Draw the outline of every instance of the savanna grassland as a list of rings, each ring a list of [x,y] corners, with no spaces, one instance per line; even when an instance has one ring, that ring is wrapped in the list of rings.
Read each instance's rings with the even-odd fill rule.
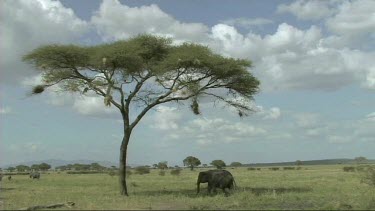
[[[107,174],[67,174],[63,172],[59,173],[42,174],[40,180],[32,180],[26,175],[19,175],[13,176],[10,182],[5,177],[1,183],[0,209],[17,209],[37,205],[44,205],[72,201],[76,203],[74,209],[157,209],[161,210],[172,209],[237,209],[253,209],[257,210],[264,209],[357,209],[375,209],[375,188],[361,182],[360,172],[344,172],[341,165],[331,165],[327,166],[303,166],[301,170],[283,170],[273,171],[266,168],[259,170],[250,171],[245,168],[227,168],[235,177],[238,188],[228,198],[219,190],[217,195],[211,196],[207,195],[206,184],[201,184],[202,192],[196,196],[196,180],[198,172],[204,169],[198,169],[191,171],[185,168],[179,176],[171,175],[168,169],[164,177],[159,175],[159,170],[152,170],[150,174],[142,175],[132,174],[128,179],[128,186],[130,197],[124,197],[120,196],[117,176],[111,176]]]

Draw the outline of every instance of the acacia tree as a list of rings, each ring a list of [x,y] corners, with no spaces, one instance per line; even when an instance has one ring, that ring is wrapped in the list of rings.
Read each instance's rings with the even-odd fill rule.
[[[33,88],[32,94],[40,94],[47,88],[57,84],[64,91],[80,93],[84,95],[95,94],[103,97],[105,106],[113,106],[118,109],[121,114],[123,122],[123,137],[120,149],[119,175],[122,195],[128,195],[126,183],[126,168],[127,150],[132,131],[137,125],[147,112],[159,105],[164,103],[190,101],[193,114],[200,114],[199,101],[204,97],[214,101],[218,101],[235,108],[240,116],[247,115],[251,109],[249,102],[258,91],[259,81],[247,70],[251,65],[250,61],[239,59],[227,58],[214,53],[207,47],[191,43],[184,43],[180,45],[174,45],[171,39],[157,37],[150,35],[141,35],[127,40],[93,46],[61,45],[53,45],[41,46],[23,57],[24,61],[29,62],[41,72],[43,83]]]
[[[218,169],[221,169],[226,166],[225,162],[221,160],[213,160],[210,164],[214,166]]]
[[[183,161],[184,166],[189,166],[192,172],[192,170],[193,170],[195,166],[199,166],[201,163],[201,162],[198,158],[191,156],[187,156],[189,157],[186,157]]]

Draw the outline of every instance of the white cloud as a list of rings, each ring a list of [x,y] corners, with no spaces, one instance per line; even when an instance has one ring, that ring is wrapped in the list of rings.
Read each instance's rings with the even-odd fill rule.
[[[370,121],[374,121],[375,123],[375,112],[373,112],[371,113],[367,115],[366,114],[366,119]]]
[[[178,40],[188,40],[203,41],[206,37],[205,33],[209,30],[206,25],[199,23],[182,23],[176,20],[171,16],[163,12],[157,5],[153,4],[149,6],[133,7],[129,7],[120,3],[118,0],[111,0],[107,1],[103,1],[99,9],[93,17],[91,21],[97,29],[99,34],[106,40],[113,40],[124,39],[143,33],[149,33],[174,38]]]
[[[157,107],[156,111],[153,116],[153,119],[154,123],[150,127],[162,130],[172,130],[177,129],[179,128],[178,121],[180,118],[181,120],[181,114],[177,112],[176,108],[161,105]],[[174,136],[170,136],[170,138],[174,138],[175,139],[179,137],[175,134]]]
[[[117,108],[114,108],[114,106],[108,107],[104,105],[104,102],[102,97],[92,96],[82,96],[84,97],[76,98],[72,107],[78,112],[85,115],[98,116],[107,116],[110,114],[117,114]]]
[[[375,14],[374,10],[375,6],[375,1],[371,0],[359,0],[355,1],[343,1],[338,7],[338,12],[332,17],[327,20],[326,24],[329,29],[333,32],[341,35],[348,36],[357,36],[362,35],[367,33],[375,35]],[[323,2],[321,1],[313,1],[316,2]]]
[[[331,135],[329,136],[328,137],[328,142],[331,143],[338,144],[351,142],[352,141],[350,137],[345,136]]]
[[[272,109],[271,107],[269,111],[264,117],[264,119],[279,119],[281,115],[281,111],[280,108],[276,107],[272,107]]]
[[[316,20],[324,18],[329,16],[333,14],[335,10],[331,7],[333,2],[334,1],[322,0],[298,0],[288,5],[284,4],[279,5],[277,9],[278,14],[279,13],[290,13],[294,15],[299,19],[304,20]]]
[[[295,114],[294,116],[296,123],[297,126],[303,128],[314,128],[321,125],[322,123],[320,120],[319,115],[314,113],[297,113],[299,114]]]
[[[42,44],[53,43],[66,43],[76,41],[81,35],[87,31],[88,27],[87,23],[77,18],[72,10],[63,6],[59,1],[45,0],[27,1],[29,0],[20,0],[16,1],[0,1],[0,26],[2,30],[0,32],[1,41],[0,50],[2,56],[0,58],[1,74],[7,77],[1,77],[0,81],[11,84],[19,81],[25,77],[35,75],[36,72],[31,71],[29,66],[25,64],[21,61],[23,55]]]
[[[254,26],[259,26],[263,25],[272,24],[273,22],[272,20],[263,18],[251,18],[253,19],[247,18],[236,18],[234,19],[230,19],[223,21],[222,22],[222,23],[233,26],[241,27],[249,29],[250,28]]]

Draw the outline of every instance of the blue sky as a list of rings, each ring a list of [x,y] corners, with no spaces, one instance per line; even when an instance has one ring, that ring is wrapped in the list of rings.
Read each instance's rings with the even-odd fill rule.
[[[71,43],[91,45],[123,39],[127,39],[140,33],[148,33],[172,38],[178,42],[196,42],[208,46],[216,52],[228,56],[253,60],[254,67],[248,70],[261,80],[261,92],[255,96],[254,106],[256,113],[242,119],[229,109],[215,108],[208,102],[202,105],[202,115],[196,116],[189,111],[188,105],[182,106],[171,104],[162,105],[146,115],[132,135],[129,151],[129,164],[150,164],[164,160],[174,165],[181,165],[184,158],[190,155],[197,156],[204,164],[216,159],[222,159],[228,163],[238,161],[245,163],[287,161],[332,158],[353,158],[357,156],[372,158],[375,147],[375,40],[375,2],[370,0],[350,1],[301,1],[216,1],[212,0],[200,1],[128,1],[64,0],[60,1],[44,0],[30,1],[22,0],[12,1],[0,2],[1,45],[0,72],[0,165],[32,160],[55,159],[80,159],[103,160],[117,162],[122,133],[119,113],[104,106],[100,98],[90,96],[84,97],[56,92],[57,88],[40,96],[26,97],[31,87],[41,79],[37,71],[21,61],[21,56],[41,45],[53,43]]]

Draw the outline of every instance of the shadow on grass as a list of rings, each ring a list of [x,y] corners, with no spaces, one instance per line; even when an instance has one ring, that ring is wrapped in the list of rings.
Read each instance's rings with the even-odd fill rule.
[[[287,188],[281,187],[274,188],[258,187],[238,187],[238,191],[249,192],[251,192],[257,196],[259,196],[263,194],[272,193],[279,194],[292,192],[296,193],[300,193],[312,191],[312,189],[310,188],[291,187]]]

